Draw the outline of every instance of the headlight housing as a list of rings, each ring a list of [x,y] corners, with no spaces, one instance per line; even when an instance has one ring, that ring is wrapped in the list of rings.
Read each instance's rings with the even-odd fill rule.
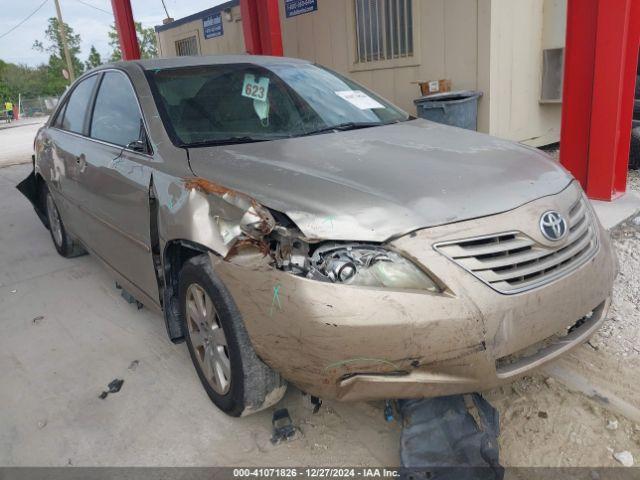
[[[310,260],[311,267],[308,277],[338,283],[349,285],[409,290],[424,290],[436,293],[442,291],[431,277],[412,262],[396,252],[378,246],[348,245],[333,245],[320,247],[316,250]]]

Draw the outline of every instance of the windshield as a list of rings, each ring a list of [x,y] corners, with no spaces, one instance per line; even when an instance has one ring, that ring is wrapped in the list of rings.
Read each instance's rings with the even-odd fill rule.
[[[162,119],[174,143],[179,146],[194,146],[264,141],[359,128],[364,128],[408,120],[407,114],[361,86],[329,70],[310,64],[284,64],[270,65],[268,69],[253,64],[228,64],[199,67],[187,67],[149,71],[148,76]]]

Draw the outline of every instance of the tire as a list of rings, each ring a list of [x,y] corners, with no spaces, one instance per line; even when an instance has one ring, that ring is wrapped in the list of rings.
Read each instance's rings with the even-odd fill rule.
[[[631,136],[630,149],[629,160],[629,169],[640,169],[640,127],[637,127],[631,130]]]
[[[274,371],[260,360],[254,350],[240,314],[233,299],[224,285],[214,272],[209,256],[205,254],[191,258],[183,265],[179,278],[179,301],[184,333],[189,352],[199,378],[210,399],[221,410],[230,416],[237,417],[254,413],[277,403],[286,392],[286,382]]]
[[[45,185],[42,190],[43,206],[47,219],[48,226],[54,246],[59,254],[66,258],[71,258],[86,254],[86,252],[83,247],[68,234],[65,228],[61,217],[52,195]]]

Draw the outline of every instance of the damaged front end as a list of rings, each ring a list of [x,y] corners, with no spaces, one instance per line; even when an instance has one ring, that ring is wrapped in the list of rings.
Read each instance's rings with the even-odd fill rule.
[[[226,249],[224,260],[232,262],[237,261],[244,263],[239,257],[259,253],[265,258],[269,258],[269,266],[294,275],[317,281],[358,286],[437,292],[441,291],[441,286],[428,274],[411,261],[400,254],[379,244],[309,240],[285,214],[271,210],[261,205],[254,199],[244,194],[203,179],[198,178],[185,181],[185,188],[216,196],[240,210],[242,215],[224,219],[220,214],[214,217]]]
[[[236,302],[255,350],[262,361],[303,390],[320,397],[346,399],[377,398],[378,394],[366,389],[372,378],[389,382],[387,396],[393,389],[394,382],[418,372],[436,359],[440,362],[437,371],[429,374],[429,380],[443,374],[457,376],[464,365],[484,355],[482,322],[471,304],[457,300],[438,278],[393,243],[351,242],[310,238],[284,213],[268,208],[245,194],[202,179],[186,179],[176,198],[181,210],[190,218],[192,236],[187,237],[209,248],[214,270]],[[406,388],[407,394],[424,395],[423,378]],[[440,393],[450,393],[452,389],[448,387]],[[464,378],[465,385],[475,380]]]

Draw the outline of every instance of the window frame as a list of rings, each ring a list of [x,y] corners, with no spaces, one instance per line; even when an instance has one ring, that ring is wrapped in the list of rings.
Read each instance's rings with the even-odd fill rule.
[[[100,72],[101,76],[99,80],[91,101],[91,106],[86,133],[87,138],[97,142],[113,146],[138,153],[153,152],[149,141],[148,130],[141,107],[139,103],[138,95],[129,77],[124,71],[117,69],[105,69]],[[146,152],[141,152],[129,149],[124,146],[100,139],[98,139],[92,136],[92,130],[93,118],[95,111],[98,95],[102,86],[103,81],[107,73],[111,73],[112,72],[118,72],[124,76],[130,87],[136,100],[136,102],[142,123],[142,135],[144,138],[137,139],[145,142]]]
[[[347,35],[348,45],[349,72],[356,72],[407,67],[416,67],[421,65],[422,51],[421,32],[419,26],[422,10],[421,10],[423,2],[418,0],[410,0],[412,12],[413,54],[409,56],[399,58],[380,60],[375,60],[367,62],[359,62],[357,53],[358,49],[356,4],[356,0],[348,0],[349,4],[347,10],[347,23],[350,33]]]
[[[109,146],[139,155],[147,157],[153,157],[154,153],[148,132],[149,128],[140,104],[138,92],[126,71],[116,68],[104,68],[86,75],[82,77],[68,90],[59,104],[59,109],[54,113],[55,117],[50,117],[48,128],[50,128],[94,142]],[[97,95],[101,86],[104,73],[112,71],[117,72],[125,76],[134,94],[142,123],[144,140],[146,144],[146,152],[142,152],[91,137],[90,134],[90,126],[92,122]],[[85,118],[84,133],[80,134],[54,126],[58,116],[66,111],[66,106],[72,93],[79,84],[86,79],[96,75],[100,76],[92,93],[89,105],[89,115]]]
[[[59,108],[57,109],[49,123],[49,127],[68,133],[78,135],[85,136],[87,132],[87,121],[91,116],[89,109],[86,113],[90,114],[85,116],[82,127],[82,133],[72,131],[55,125],[60,120],[64,121],[68,104],[73,94],[80,84],[97,74],[91,74],[80,78],[65,94],[63,99],[59,104]],[[89,105],[93,103],[98,86],[101,79],[97,79],[89,98]]]

